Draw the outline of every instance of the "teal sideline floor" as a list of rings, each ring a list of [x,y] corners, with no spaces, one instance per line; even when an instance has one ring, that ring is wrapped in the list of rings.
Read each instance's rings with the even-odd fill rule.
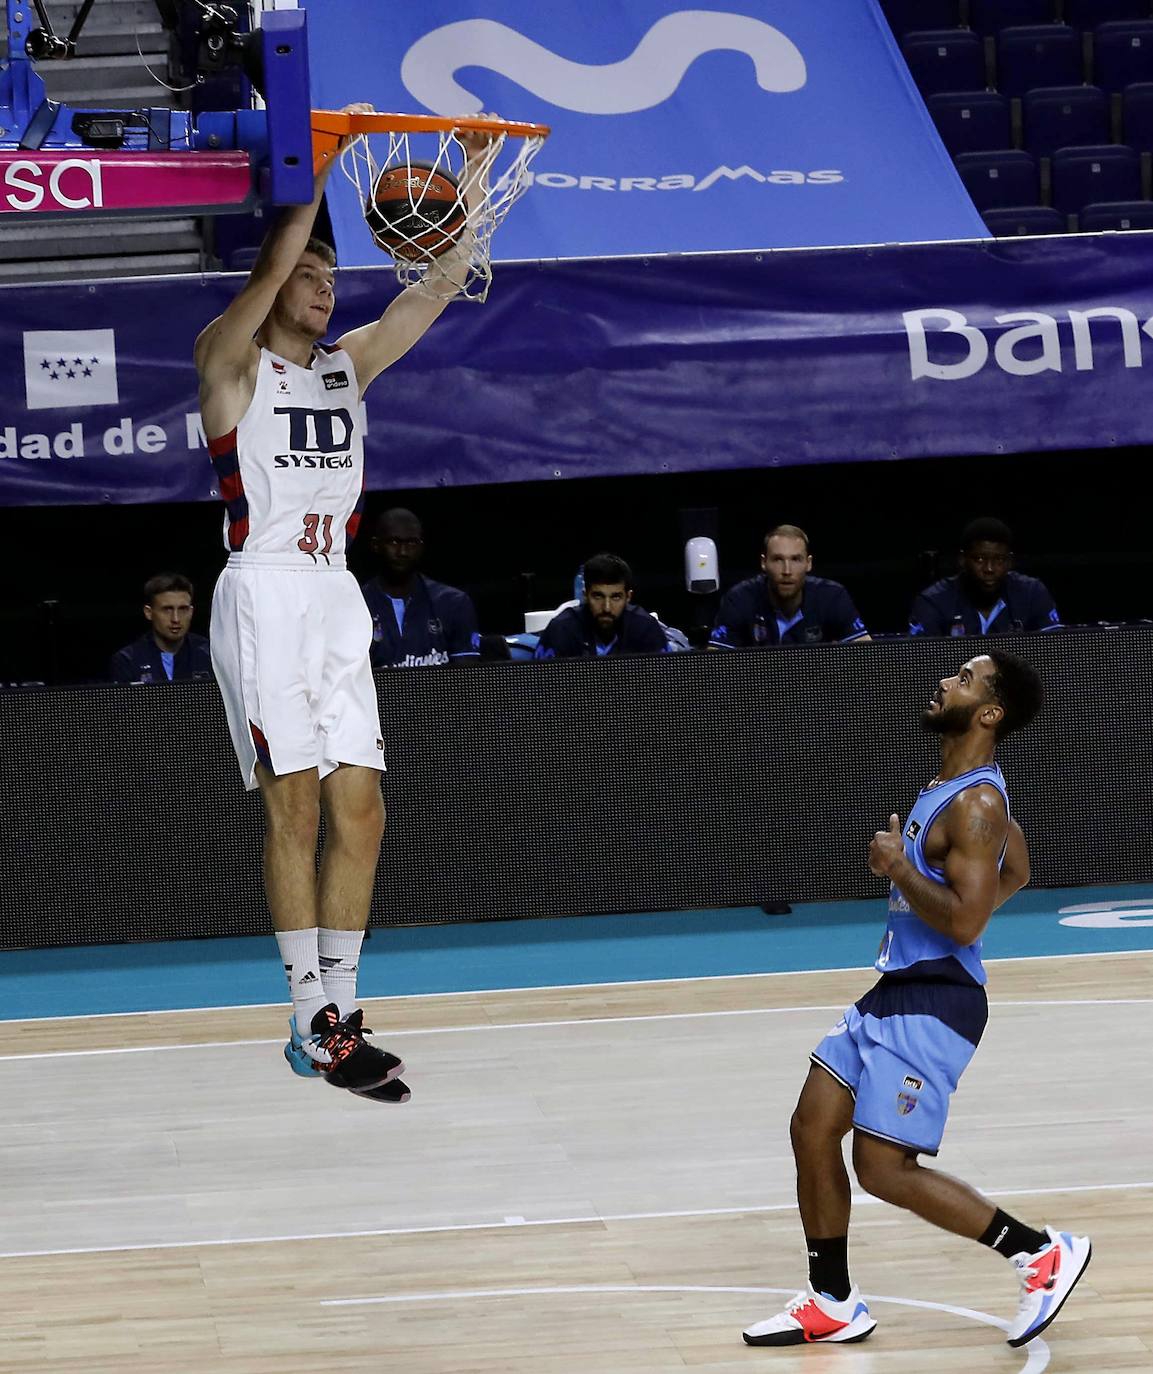
[[[754,908],[376,929],[365,947],[360,979],[362,998],[864,967],[873,961],[886,918],[883,900],[797,905],[790,916],[769,916]],[[69,947],[0,953],[0,1020],[278,1003],[287,996],[274,942],[270,936]],[[1153,950],[1153,881],[1147,884],[1090,889],[1033,890],[1022,893],[995,916],[984,938],[986,959]]]

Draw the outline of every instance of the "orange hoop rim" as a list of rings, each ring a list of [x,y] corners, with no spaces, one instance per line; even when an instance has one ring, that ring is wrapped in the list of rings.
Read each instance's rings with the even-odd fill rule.
[[[457,130],[472,131],[486,131],[524,138],[546,138],[551,132],[550,126],[526,122],[472,117],[453,118],[389,113],[353,114],[337,111],[311,110],[311,123],[314,171],[318,172],[328,162],[332,160],[341,141],[351,136],[375,133],[443,133]]]
[[[501,132],[514,137],[547,137],[551,132],[550,126],[528,122],[479,117],[444,117],[388,113],[352,114],[314,109],[311,113],[312,132],[331,133],[341,136],[381,132],[450,132],[456,130]]]

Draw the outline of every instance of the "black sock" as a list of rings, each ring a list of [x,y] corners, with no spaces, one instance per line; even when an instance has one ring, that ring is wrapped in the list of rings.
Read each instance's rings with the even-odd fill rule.
[[[998,1208],[989,1226],[979,1239],[979,1243],[993,1249],[1003,1256],[1010,1259],[1021,1253],[1035,1253],[1049,1244],[1049,1238],[1045,1233],[1034,1230]]]
[[[847,1235],[829,1238],[805,1238],[809,1261],[809,1277],[811,1285],[817,1292],[827,1294],[838,1302],[847,1299],[851,1290],[847,1261]]]

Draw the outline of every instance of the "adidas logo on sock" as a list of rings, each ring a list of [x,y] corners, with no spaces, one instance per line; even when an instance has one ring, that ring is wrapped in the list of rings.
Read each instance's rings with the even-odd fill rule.
[[[318,975],[309,970],[300,978],[299,982],[301,986],[308,984],[318,982]]]

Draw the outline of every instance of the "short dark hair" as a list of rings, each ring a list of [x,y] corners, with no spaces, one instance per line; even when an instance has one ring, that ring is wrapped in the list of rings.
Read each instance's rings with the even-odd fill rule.
[[[379,536],[382,529],[388,524],[394,522],[413,524],[420,528],[423,534],[423,525],[419,517],[409,509],[401,507],[392,507],[381,512],[374,526],[374,535]]]
[[[986,541],[1005,545],[1011,550],[1013,546],[1013,537],[1009,526],[1003,521],[995,517],[980,517],[971,521],[962,531],[960,548],[965,552],[975,544]]]
[[[162,573],[149,578],[144,585],[144,603],[150,605],[158,595],[168,592],[182,592],[187,593],[190,599],[194,600],[194,585],[188,577],[177,573]]]
[[[791,524],[782,524],[774,527],[765,534],[763,547],[767,550],[769,540],[777,536],[800,539],[805,545],[806,553],[810,553],[810,545],[809,538],[806,532],[798,526]]]
[[[616,555],[604,551],[586,560],[582,570],[586,589],[593,585],[606,585],[623,584],[628,590],[633,588],[633,575],[630,567],[624,559]]]
[[[316,237],[309,237],[302,254],[310,253],[322,259],[328,267],[335,269],[337,265],[337,259],[335,251],[328,243]]]
[[[1041,677],[1033,667],[1017,656],[1000,649],[988,650],[988,657],[994,662],[996,672],[987,679],[991,696],[1003,709],[1004,715],[996,731],[996,739],[998,743],[1011,733],[1028,725],[1035,717],[1043,705],[1045,694]]]

